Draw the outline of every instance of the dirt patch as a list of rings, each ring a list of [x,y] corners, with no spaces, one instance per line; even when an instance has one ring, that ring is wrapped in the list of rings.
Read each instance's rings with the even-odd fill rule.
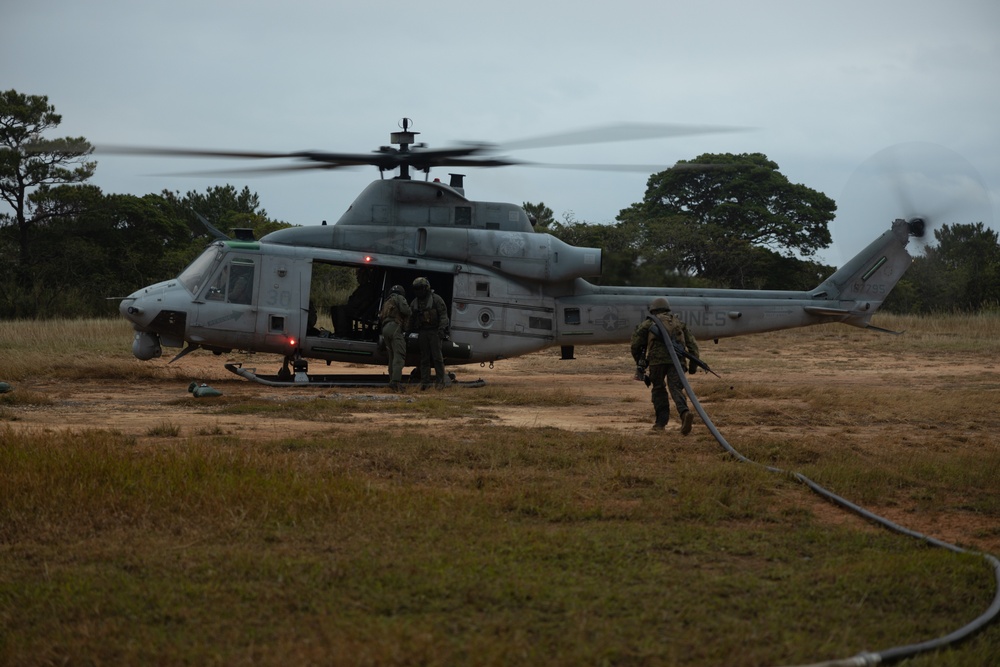
[[[284,417],[279,413],[251,416],[219,414],[215,407],[253,400],[283,404],[320,398],[383,402],[411,401],[427,395],[445,400],[458,392],[477,392],[477,388],[453,387],[444,390],[428,389],[426,394],[413,385],[400,395],[381,388],[301,387],[271,387],[242,379],[224,368],[224,358],[208,355],[192,355],[169,367],[165,361],[146,362],[162,366],[162,377],[127,383],[102,380],[28,380],[17,383],[17,390],[43,396],[49,404],[16,406],[10,409],[15,416],[10,426],[20,430],[77,430],[93,428],[111,428],[133,436],[143,436],[153,427],[166,423],[180,425],[184,433],[230,431],[252,440],[308,434],[334,428],[341,431],[391,426],[394,420],[413,420],[411,414],[363,411],[332,424]],[[642,383],[631,381],[629,361],[621,350],[603,349],[586,355],[587,359],[560,360],[550,352],[499,362],[492,368],[478,366],[449,368],[461,380],[484,379],[489,387],[502,387],[515,393],[525,387],[563,393],[569,402],[560,406],[492,406],[482,414],[472,411],[464,421],[487,418],[493,423],[522,427],[548,427],[573,431],[612,430],[646,430],[649,420],[648,391]],[[230,358],[264,374],[275,372],[281,366],[277,357]],[[336,363],[315,366],[316,372],[340,374],[371,374],[372,367]],[[187,390],[191,382],[203,383],[223,393],[221,398],[197,398]],[[425,426],[449,431],[455,427],[454,419],[425,419]]]
[[[41,397],[35,404],[19,402],[4,408],[5,425],[19,432],[78,432],[88,429],[113,429],[140,439],[158,439],[157,427],[175,427],[181,437],[228,434],[250,441],[314,436],[323,433],[347,434],[420,422],[422,432],[437,431],[443,436],[482,425],[543,428],[582,433],[613,432],[644,438],[659,437],[672,445],[683,444],[683,455],[717,457],[721,449],[700,419],[689,437],[680,438],[675,417],[664,434],[649,434],[652,412],[647,387],[632,378],[633,366],[625,345],[577,349],[575,360],[563,360],[552,350],[486,366],[452,367],[459,379],[479,379],[514,396],[538,391],[551,398],[536,405],[519,401],[479,406],[465,398],[484,389],[454,387],[425,394],[415,387],[402,394],[371,388],[268,387],[242,379],[223,368],[226,361],[236,361],[265,373],[274,373],[281,363],[274,357],[222,357],[196,353],[168,366],[165,360],[150,362],[157,369],[154,378],[137,381],[30,379],[16,383],[15,390]],[[728,348],[708,348],[706,357],[723,378],[699,374],[691,380],[709,416],[724,415],[715,423],[734,447],[764,433],[778,441],[798,443],[821,442],[846,452],[881,449],[904,458],[912,446],[948,452],[996,425],[969,424],[962,414],[899,414],[888,420],[873,419],[870,412],[846,405],[847,425],[816,422],[804,397],[766,398],[766,391],[786,391],[790,386],[803,395],[826,391],[839,402],[860,394],[877,398],[894,386],[925,387],[929,396],[956,386],[981,388],[984,396],[996,395],[1000,382],[995,362],[933,358],[891,348],[848,353],[840,340],[816,337],[793,346],[772,347],[765,337],[762,344],[730,343]],[[921,533],[996,553],[1000,552],[1000,534],[994,517],[960,510],[961,501],[949,503],[950,509],[930,509],[918,505],[870,509]],[[352,399],[365,408],[330,421],[318,421],[285,415],[280,407],[315,399]],[[405,410],[372,410],[371,402],[412,402],[427,395],[463,404],[458,417],[417,417]],[[810,510],[832,523],[864,523],[817,498]],[[278,409],[246,415],[219,410],[219,405],[236,406],[248,401],[273,402]],[[345,364],[315,365],[315,372],[371,374],[372,368]],[[187,389],[194,380],[222,391],[220,398],[195,398]]]

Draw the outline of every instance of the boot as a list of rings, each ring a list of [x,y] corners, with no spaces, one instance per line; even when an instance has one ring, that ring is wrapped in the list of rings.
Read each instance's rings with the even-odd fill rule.
[[[652,431],[663,431],[665,427],[669,420],[669,412],[665,411],[662,411],[657,413],[655,422],[651,428]]]
[[[688,435],[692,429],[693,419],[693,413],[689,410],[684,412],[681,416],[681,426],[680,433],[683,435]]]

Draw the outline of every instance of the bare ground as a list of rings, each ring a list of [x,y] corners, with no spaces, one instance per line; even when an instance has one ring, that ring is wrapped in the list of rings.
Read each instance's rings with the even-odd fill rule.
[[[704,356],[724,377],[720,379],[699,373],[692,381],[696,394],[710,396],[702,403],[710,419],[720,412],[716,425],[738,451],[741,440],[764,432],[791,443],[830,438],[846,451],[884,447],[903,457],[911,446],[947,451],[970,438],[982,438],[983,423],[965,424],[960,414],[936,415],[915,411],[884,420],[857,409],[855,429],[811,419],[808,402],[791,396],[774,399],[756,396],[755,387],[836,391],[830,394],[877,393],[902,386],[925,387],[927,392],[941,392],[957,384],[982,386],[984,398],[1000,393],[1000,374],[994,361],[933,357],[915,354],[888,337],[874,344],[862,338],[864,350],[852,351],[852,335],[812,335],[805,344],[791,345],[764,337],[705,345]],[[415,387],[400,395],[381,389],[296,387],[278,388],[252,383],[225,370],[224,361],[236,361],[267,374],[278,370],[277,357],[218,356],[195,353],[172,365],[157,359],[155,378],[135,381],[41,379],[18,382],[16,390],[45,395],[49,404],[19,404],[8,408],[11,428],[27,432],[114,429],[144,440],[155,438],[154,428],[164,424],[178,426],[182,437],[206,433],[227,433],[250,441],[386,428],[416,418],[405,411],[362,411],[334,423],[291,418],[275,412],[250,416],[218,412],[211,398],[195,398],[187,389],[192,381],[203,382],[222,392],[228,405],[242,399],[283,403],[313,399],[350,397],[364,401],[411,401],[420,393]],[[632,362],[624,345],[577,349],[575,360],[560,360],[557,349],[499,362],[493,368],[476,365],[450,368],[460,380],[484,379],[488,385],[516,391],[545,391],[568,398],[539,405],[474,405],[464,417],[446,419],[422,418],[422,430],[437,429],[447,435],[480,424],[552,428],[572,432],[610,431],[664,439],[665,447],[680,448],[684,456],[719,457],[721,448],[700,419],[689,437],[680,437],[675,418],[663,435],[651,436],[648,431],[652,416],[648,388],[632,379]],[[937,512],[911,506],[868,508],[909,528],[954,543],[1000,554],[1000,530],[995,517],[960,511],[958,501]],[[832,523],[864,522],[817,498],[809,509]],[[345,364],[315,365],[312,370],[324,373],[370,373],[372,368]],[[443,398],[480,389],[455,387],[433,393]],[[730,415],[758,414],[757,419],[726,419]]]

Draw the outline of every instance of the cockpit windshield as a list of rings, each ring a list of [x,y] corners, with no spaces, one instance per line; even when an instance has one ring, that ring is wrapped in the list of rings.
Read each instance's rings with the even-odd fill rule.
[[[200,290],[211,275],[222,258],[221,244],[213,244],[184,269],[178,277],[178,281],[193,295],[197,295]]]

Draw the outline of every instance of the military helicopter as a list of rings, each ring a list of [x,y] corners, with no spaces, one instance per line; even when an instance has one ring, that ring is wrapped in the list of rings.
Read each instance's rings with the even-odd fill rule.
[[[463,173],[451,173],[448,184],[429,177],[431,168],[495,167],[527,163],[496,155],[497,145],[474,142],[435,150],[418,143],[407,118],[386,147],[360,154],[309,151],[289,153],[142,148],[121,149],[117,152],[149,155],[298,160],[272,171],[369,165],[399,174],[370,183],[335,223],[281,229],[256,240],[248,230],[237,230],[231,239],[204,221],[218,238],[177,277],[142,288],[122,300],[119,311],[134,326],[133,354],[142,361],[161,357],[162,347],[183,348],[172,362],[199,348],[221,355],[236,350],[282,355],[284,362],[276,375],[263,375],[232,362],[225,367],[247,379],[274,385],[386,385],[389,376],[328,375],[310,372],[309,360],[385,365],[386,356],[379,346],[379,308],[395,284],[409,289],[416,277],[426,277],[448,306],[451,328],[443,350],[446,365],[485,364],[558,346],[564,359],[572,359],[575,346],[627,342],[653,297],[664,296],[698,339],[714,339],[834,322],[875,330],[871,318],[913,260],[906,249],[910,237],[924,236],[924,219],[894,220],[888,230],[811,291],[795,291],[597,286],[586,280],[601,275],[602,249],[572,246],[547,233],[536,232],[521,205],[473,200],[466,196]],[[722,128],[667,126],[610,126],[607,131],[573,132],[501,146],[506,149],[633,138],[643,134],[684,134],[727,130]],[[336,266],[356,272],[358,287],[343,303],[317,303],[317,280]],[[416,343],[408,348],[406,366],[417,365]],[[411,170],[425,172],[425,180],[411,179]]]

